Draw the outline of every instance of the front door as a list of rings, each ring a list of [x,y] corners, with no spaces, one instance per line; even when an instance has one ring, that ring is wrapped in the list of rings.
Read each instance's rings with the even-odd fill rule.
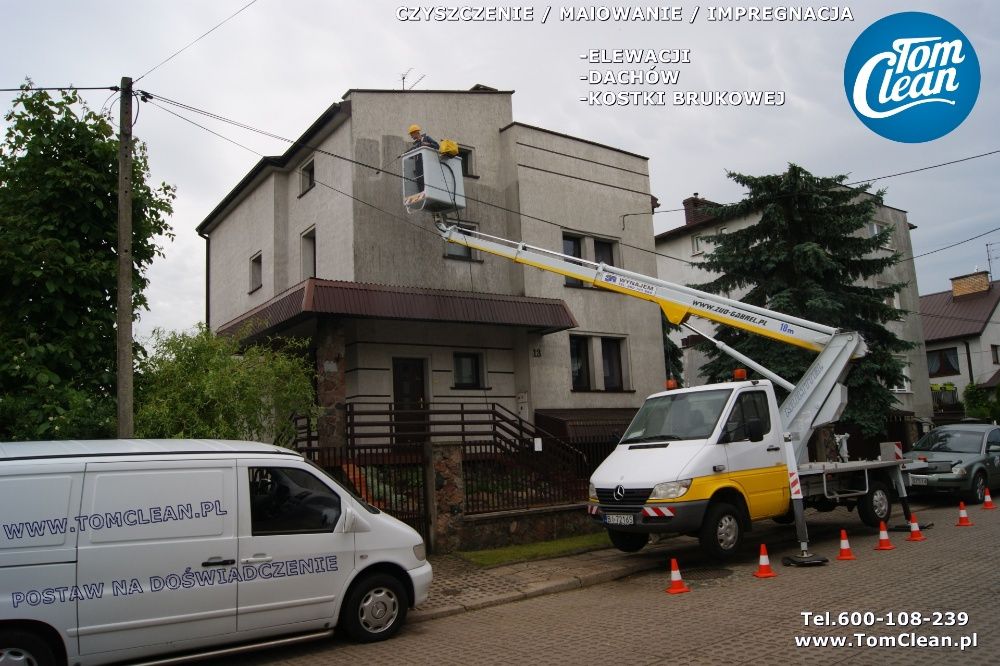
[[[409,443],[420,442],[425,439],[424,434],[428,430],[426,409],[427,403],[425,380],[425,360],[417,358],[393,358],[393,399],[395,443]]]

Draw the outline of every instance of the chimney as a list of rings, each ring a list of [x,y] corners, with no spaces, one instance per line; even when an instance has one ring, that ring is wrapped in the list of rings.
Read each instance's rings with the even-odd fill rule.
[[[979,271],[969,274],[951,278],[953,298],[984,292],[990,289],[989,273],[986,271]]]
[[[700,198],[697,192],[692,196],[682,201],[685,213],[685,224],[688,225],[696,224],[712,218],[713,216],[707,213],[706,210],[719,206],[719,204]]]

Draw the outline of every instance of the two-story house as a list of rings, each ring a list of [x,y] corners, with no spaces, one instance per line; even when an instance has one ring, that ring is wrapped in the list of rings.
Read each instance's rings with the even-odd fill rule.
[[[318,373],[318,401],[327,409],[318,431],[321,446],[344,443],[350,406],[370,402],[414,410],[430,406],[493,402],[528,420],[544,420],[551,429],[601,417],[626,422],[645,396],[661,388],[664,377],[658,309],[651,304],[582,286],[560,277],[442,242],[428,213],[405,213],[399,156],[411,146],[406,128],[415,123],[436,139],[452,139],[460,145],[467,208],[459,213],[461,224],[492,234],[655,275],[651,217],[631,218],[627,230],[619,223],[623,214],[650,209],[647,157],[512,120],[511,92],[478,86],[468,91],[352,90],[325,111],[282,155],[262,158],[197,227],[207,244],[207,320],[212,330],[254,337],[293,335],[312,339]]]
[[[1000,384],[1000,316],[997,311],[1000,300],[1000,281],[991,281],[988,271],[978,271],[970,274],[951,278],[952,290],[920,296],[920,309],[926,346],[927,366],[936,420],[950,421],[965,416],[960,407],[964,389],[969,383],[993,389]]]
[[[892,389],[898,401],[897,411],[890,418],[890,429],[894,436],[912,442],[929,424],[932,411],[930,393],[924,385],[927,368],[911,242],[909,233],[914,227],[907,222],[906,211],[880,204],[869,227],[861,232],[872,236],[888,226],[893,231],[884,250],[900,252],[904,259],[873,280],[868,286],[881,287],[900,282],[906,285],[895,297],[892,305],[907,312],[902,321],[889,323],[888,327],[900,338],[915,343],[914,347],[903,355],[905,383]],[[696,193],[683,201],[685,221],[683,225],[658,234],[655,239],[657,251],[664,255],[658,257],[659,276],[663,279],[684,284],[696,284],[710,281],[716,275],[697,266],[705,253],[711,251],[713,237],[753,225],[760,219],[760,213],[722,222],[711,217],[710,210],[720,205],[699,197]],[[671,337],[682,348],[685,383],[698,386],[706,381],[700,374],[700,369],[708,360],[697,344],[699,337],[685,334]],[[704,332],[711,334],[713,329],[707,321],[697,325]]]

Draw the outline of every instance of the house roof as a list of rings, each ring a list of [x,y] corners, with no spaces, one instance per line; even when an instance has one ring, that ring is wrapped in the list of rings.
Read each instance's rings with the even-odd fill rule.
[[[1000,300],[1000,281],[992,281],[988,290],[966,295],[954,297],[951,290],[920,296],[920,310],[925,342],[928,343],[958,338],[980,336],[995,311]]]
[[[513,127],[520,127],[564,138],[570,139],[576,142],[587,144],[627,155],[633,157],[648,161],[649,157],[590,140],[558,132],[544,128],[516,121],[514,121],[500,128],[501,133],[506,131]]]
[[[221,326],[219,332],[223,334],[240,333],[248,337],[275,331],[315,315],[332,315],[363,318],[428,321],[526,327],[548,333],[574,328],[578,325],[565,303],[561,300],[494,294],[383,285],[309,278],[241,316]]]

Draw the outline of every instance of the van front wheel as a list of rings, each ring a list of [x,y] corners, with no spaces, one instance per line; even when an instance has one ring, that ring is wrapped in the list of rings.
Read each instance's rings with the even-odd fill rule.
[[[0,630],[0,665],[5,666],[14,664],[28,666],[55,666],[56,662],[55,657],[50,647],[39,637],[33,633],[19,630]]]
[[[737,508],[726,502],[716,502],[710,505],[705,515],[699,537],[700,544],[704,552],[713,559],[725,559],[730,557],[738,551],[742,543],[743,535],[743,526]]]
[[[354,585],[341,612],[342,622],[347,633],[357,642],[368,643],[388,639],[397,633],[405,621],[408,605],[407,596],[400,582],[389,574],[373,574],[363,578]]]

